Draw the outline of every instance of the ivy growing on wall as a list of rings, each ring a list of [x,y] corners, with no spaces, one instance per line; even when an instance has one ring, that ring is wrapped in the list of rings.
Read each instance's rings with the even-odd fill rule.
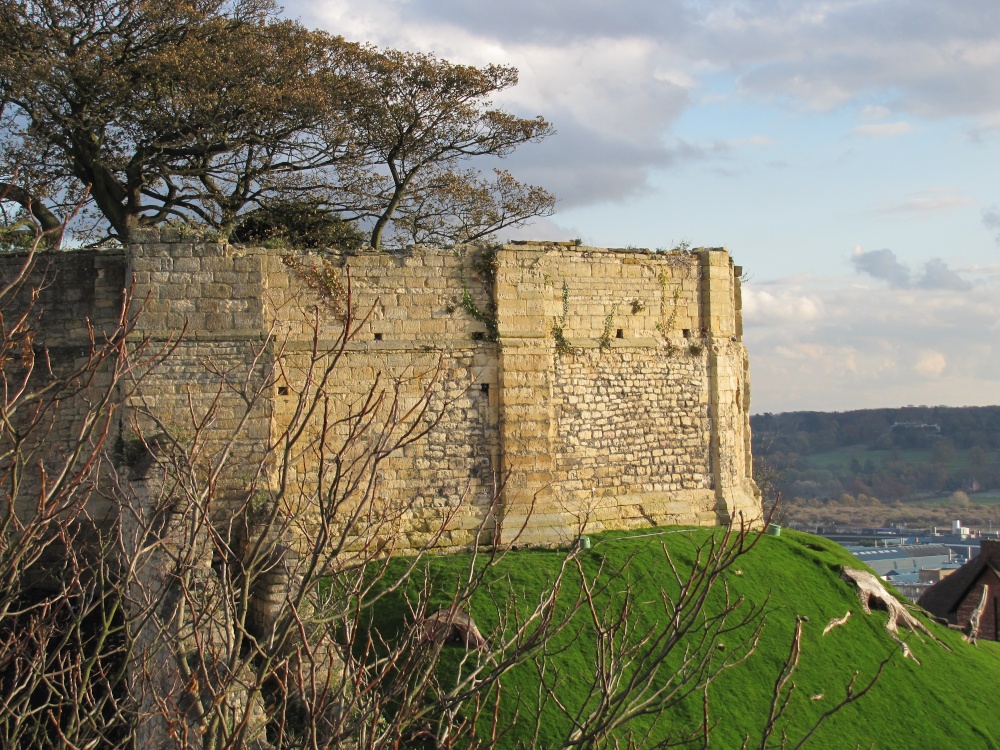
[[[346,312],[347,291],[338,267],[328,260],[322,261],[318,266],[303,262],[301,257],[290,255],[284,255],[281,260],[293,269],[312,291],[316,293],[324,306],[332,312],[335,317],[342,319]]]
[[[554,320],[551,332],[555,343],[555,350],[557,356],[574,353],[574,349],[569,343],[564,334],[564,329],[568,318],[569,306],[569,288],[568,283],[564,281],[562,287],[562,313],[560,318]]]
[[[490,301],[488,310],[482,310],[476,304],[463,272],[461,276],[462,288],[462,297],[459,305],[474,319],[482,324],[486,329],[485,339],[494,343],[499,341],[499,332],[495,306],[492,293],[488,295]],[[473,272],[490,293],[494,289],[498,267],[497,247],[492,246],[483,249],[481,253],[473,259],[471,264]]]
[[[614,324],[615,315],[617,308],[617,304],[612,307],[611,311],[605,318],[602,334],[598,341],[600,351],[610,350],[611,346],[611,331]]]

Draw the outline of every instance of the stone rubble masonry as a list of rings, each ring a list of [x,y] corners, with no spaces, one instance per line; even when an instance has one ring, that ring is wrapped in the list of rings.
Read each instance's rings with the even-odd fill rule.
[[[326,391],[332,420],[355,411],[378,378],[399,413],[406,413],[430,389],[430,410],[415,418],[440,420],[425,437],[405,446],[380,466],[378,512],[392,519],[397,552],[433,542],[448,550],[473,544],[478,527],[527,544],[566,543],[584,532],[665,524],[721,524],[737,517],[760,519],[760,495],[751,478],[748,359],[742,341],[739,270],[724,249],[699,249],[689,253],[599,249],[563,243],[517,243],[495,248],[411,248],[404,252],[305,254],[200,241],[166,230],[143,230],[126,253],[76,251],[52,256],[54,264],[78,280],[75,294],[45,298],[43,328],[47,342],[70,350],[87,340],[81,321],[106,319],[129,286],[141,307],[136,340],[179,341],[173,354],[141,384],[141,403],[159,419],[137,425],[145,433],[180,428],[189,414],[209,415],[204,458],[224,444],[233,454],[220,486],[238,495],[266,454],[266,446],[292,422],[315,350],[334,345],[343,330],[340,318],[302,271],[332,269],[344,288],[350,284],[358,328]],[[315,494],[322,449],[344,439],[347,421],[290,458],[289,478],[306,508]],[[494,519],[491,498],[502,487],[500,511]],[[492,341],[489,321],[494,319],[498,340]]]
[[[56,381],[67,380],[67,389],[61,392],[55,409],[43,408],[39,423],[25,435],[27,443],[18,447],[25,467],[14,506],[19,512],[29,514],[37,511],[39,495],[39,459],[44,457],[46,470],[51,478],[69,460],[85,425],[95,417],[90,405],[99,401],[114,384],[110,362],[91,373],[93,352],[120,323],[124,301],[124,253],[41,253],[36,256],[19,295],[6,299],[2,315],[7,334],[12,334],[16,319],[26,311],[29,326],[34,329],[33,349],[28,392],[51,388]],[[26,359],[23,355],[3,362],[4,382],[8,397],[13,397],[21,378],[28,375]],[[15,280],[29,258],[26,254],[11,253],[0,256],[0,277],[4,286]],[[36,407],[32,402],[22,403],[12,418],[30,421]],[[107,513],[107,508],[98,496],[90,511],[96,518]],[[73,373],[83,373],[88,377],[72,379]]]

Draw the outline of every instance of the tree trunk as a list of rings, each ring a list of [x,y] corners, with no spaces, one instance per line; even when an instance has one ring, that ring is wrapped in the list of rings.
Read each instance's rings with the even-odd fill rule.
[[[984,584],[980,600],[970,616],[967,628],[968,629],[967,636],[968,641],[974,645],[977,641],[981,618],[988,599],[989,587]]]

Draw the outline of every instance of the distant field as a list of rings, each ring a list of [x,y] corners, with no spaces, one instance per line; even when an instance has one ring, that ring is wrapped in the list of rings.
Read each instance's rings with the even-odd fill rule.
[[[957,508],[951,500],[950,493],[929,497],[923,497],[902,501],[908,506],[915,506],[927,508],[950,508],[955,509],[960,513],[961,507]],[[968,493],[970,502],[973,506],[977,505],[982,506],[1000,506],[1000,495],[993,493]]]
[[[870,459],[877,467],[895,460],[916,465],[932,463],[932,450],[926,449],[871,450],[862,444],[834,449],[830,451],[812,454],[803,457],[810,467],[831,470],[831,471],[848,470],[853,459],[857,459],[862,465]],[[950,471],[968,468],[968,450],[955,450],[955,459],[944,465]]]
[[[969,495],[971,502],[983,505],[1000,505],[1000,491],[994,491],[979,493],[970,493]]]

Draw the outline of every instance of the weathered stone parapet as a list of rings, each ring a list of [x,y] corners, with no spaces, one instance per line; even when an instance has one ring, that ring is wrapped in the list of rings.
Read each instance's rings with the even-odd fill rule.
[[[274,342],[265,313],[266,282],[262,255],[220,242],[207,242],[168,229],[151,229],[136,231],[134,242],[128,247],[126,275],[132,289],[132,311],[137,323],[133,338],[137,346],[144,341],[147,353],[166,346],[170,353],[146,374],[140,387],[129,396],[123,425],[126,433],[139,433],[147,440],[164,431],[195,446],[195,457],[205,475],[224,465],[216,480],[215,509],[221,513],[231,506],[242,504],[249,490],[248,478],[267,462],[272,420],[275,361]]]
[[[660,253],[545,243],[512,244],[498,248],[413,248],[401,253],[372,252],[308,254],[199,241],[168,230],[146,230],[124,254],[74,253],[56,260],[88,281],[73,293],[47,303],[46,318],[58,323],[46,334],[51,345],[70,346],[86,333],[72,318],[112,321],[112,300],[131,285],[138,322],[135,341],[180,342],[148,376],[130,402],[140,431],[202,424],[205,460],[226,449],[233,468],[222,485],[237,494],[273,444],[296,418],[297,401],[316,369],[337,353],[347,317],[354,331],[322,393],[329,444],[316,443],[293,454],[285,477],[305,508],[311,500],[320,454],[347,435],[349,420],[378,382],[386,404],[403,415],[429,397],[430,412],[415,411],[412,419],[433,419],[435,426],[423,439],[407,443],[379,466],[373,498],[399,552],[433,542],[450,549],[466,546],[499,521],[507,538],[549,543],[569,541],[582,531],[666,523],[707,524],[760,515],[759,494],[751,479],[748,364],[742,336],[739,272],[724,249]],[[502,485],[502,513],[496,516],[493,494]]]
[[[150,229],[137,231],[135,241],[129,248],[128,275],[133,285],[133,299],[142,311],[138,318],[140,332],[157,337],[175,337],[183,331],[183,339],[189,341],[220,336],[231,340],[262,339],[268,332],[264,311],[266,284],[261,255],[246,252],[222,242],[205,242],[167,230]]]
[[[698,251],[701,266],[703,317],[707,324],[711,402],[713,471],[716,494],[724,520],[737,519],[740,514],[747,520],[759,518],[761,514],[759,492],[753,483],[749,435],[749,366],[745,348],[742,343],[741,291],[739,274],[727,252],[716,249]]]

